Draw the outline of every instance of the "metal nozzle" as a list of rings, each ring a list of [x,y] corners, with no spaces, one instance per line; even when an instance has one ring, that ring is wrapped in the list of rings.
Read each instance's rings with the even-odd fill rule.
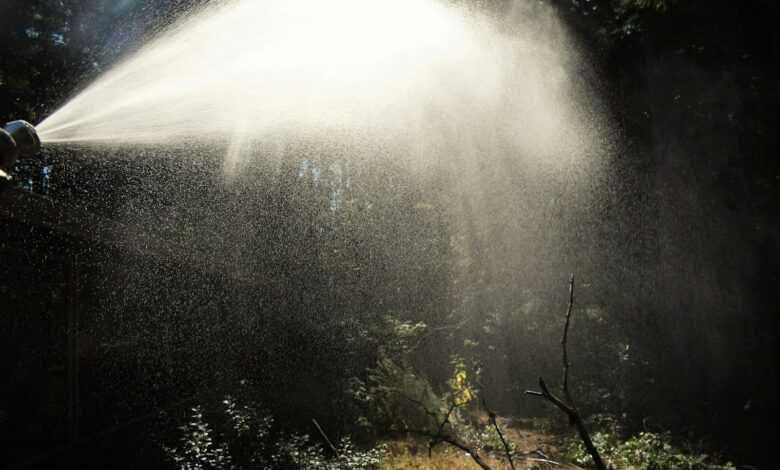
[[[5,131],[11,135],[15,141],[19,152],[19,156],[23,158],[31,157],[40,150],[40,140],[34,127],[28,122],[21,120],[16,120],[6,124]]]
[[[34,127],[26,121],[20,120],[7,123],[4,129],[0,128],[0,179],[10,179],[10,174],[17,159],[20,157],[24,158],[31,157],[40,150],[40,140]]]

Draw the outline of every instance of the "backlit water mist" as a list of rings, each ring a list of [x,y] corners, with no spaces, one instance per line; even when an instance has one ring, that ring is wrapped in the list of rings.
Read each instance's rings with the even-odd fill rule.
[[[97,80],[38,126],[44,142],[104,141],[130,143],[178,143],[192,141],[234,141],[226,155],[232,165],[241,159],[235,141],[264,139],[272,135],[347,135],[362,140],[399,144],[424,159],[446,158],[452,146],[462,149],[466,139],[483,154],[500,141],[505,149],[552,160],[574,152],[583,155],[598,146],[593,112],[575,90],[571,66],[575,61],[564,35],[547,11],[532,11],[520,1],[516,9],[523,26],[508,30],[480,14],[432,0],[367,1],[361,0],[312,1],[300,0],[237,1],[217,2],[186,17]]]
[[[575,258],[588,260],[593,246],[593,209],[601,187],[610,138],[597,101],[586,85],[587,68],[553,11],[537,2],[517,1],[501,18],[436,0],[263,0],[220,1],[190,13],[90,85],[38,126],[43,143],[107,143],[132,148],[142,145],[182,147],[188,161],[216,153],[224,160],[223,171],[237,183],[244,167],[294,153],[299,161],[325,155],[344,163],[316,171],[335,171],[345,186],[364,163],[382,161],[403,166],[419,178],[438,178],[440,196],[446,198],[463,269],[489,270],[513,293],[519,285],[540,287],[567,277]],[[238,200],[209,211],[202,175],[172,184],[189,196],[172,197],[172,208],[127,201],[125,236],[132,241],[135,226],[140,234],[163,229],[183,245],[210,247],[196,256],[227,260],[235,273],[247,268],[247,248],[242,245],[248,200]]]
[[[93,421],[116,427],[114,396],[146,406],[211,387],[228,390],[247,379],[284,424],[312,434],[311,418],[331,414],[323,429],[337,437],[339,423],[364,423],[367,386],[387,349],[405,355],[438,392],[446,392],[457,354],[472,365],[487,403],[506,416],[541,416],[540,403],[523,395],[542,376],[555,380],[560,372],[560,334],[570,273],[577,278],[571,344],[575,398],[589,412],[612,411],[644,430],[687,430],[695,425],[759,443],[744,430],[774,410],[776,325],[773,303],[777,227],[770,147],[760,135],[770,127],[774,99],[762,102],[777,73],[753,71],[749,55],[736,48],[724,69],[721,33],[700,44],[699,29],[680,45],[656,21],[668,13],[677,35],[685,30],[689,14],[643,10],[653,22],[653,35],[580,30],[593,16],[557,15],[571,3],[530,0],[186,0],[174,2],[130,2],[133,14],[167,18],[176,5],[203,3],[151,35],[91,83],[86,83],[37,126],[43,145],[42,162],[17,169],[18,180],[45,164],[52,175],[28,181],[46,197],[5,196],[30,200],[31,216],[4,231],[2,254],[13,252],[1,294],[16,303],[16,290],[28,289],[4,344],[49,331],[34,349],[22,343],[8,354],[8,378],[39,370],[40,378],[2,398],[22,428],[40,428],[26,411],[51,414],[56,404],[47,398],[64,360],[47,344],[67,334],[69,348],[84,356],[83,402]],[[31,56],[66,64],[78,46],[114,42],[103,33]],[[83,299],[82,344],[72,340],[71,310]],[[578,37],[598,46],[601,78]],[[40,90],[55,88],[61,70],[55,66]],[[613,24],[610,14],[601,15],[587,28]],[[72,282],[73,264],[81,264],[85,281]],[[44,109],[42,103],[20,103],[12,109]],[[739,416],[745,427],[733,427],[724,416]],[[568,34],[567,21],[576,21],[577,34]],[[92,19],[73,21],[73,32]],[[644,419],[669,417],[671,425]]]

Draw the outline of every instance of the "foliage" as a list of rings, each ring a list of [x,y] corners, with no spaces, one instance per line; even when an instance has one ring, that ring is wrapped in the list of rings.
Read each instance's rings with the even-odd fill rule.
[[[714,463],[712,457],[706,454],[691,454],[683,451],[671,444],[671,436],[667,433],[660,433],[643,432],[624,441],[620,441],[616,434],[608,432],[595,432],[592,437],[594,443],[607,462],[615,468],[627,470],[736,470],[735,466],[729,462],[724,464]],[[580,440],[570,442],[568,450],[569,458],[579,465],[586,466],[592,464],[592,459]]]
[[[229,422],[228,428],[232,431],[227,437],[231,445],[231,450],[234,456],[234,461],[252,466],[264,466],[267,462],[267,450],[266,445],[271,435],[271,430],[274,420],[270,414],[250,404],[239,404],[235,398],[229,395],[222,401],[224,415],[228,418]]]
[[[191,409],[186,423],[178,427],[178,437],[174,446],[162,445],[164,451],[179,470],[231,470],[257,468],[320,469],[325,470],[369,470],[379,468],[386,451],[384,445],[365,450],[356,447],[348,436],[341,439],[336,446],[335,452],[327,451],[322,444],[313,442],[309,435],[296,433],[271,433],[273,418],[254,406],[239,404],[233,397],[226,397],[223,401],[224,408],[213,418],[216,422],[221,418],[228,423],[224,432],[216,432],[217,426],[209,422],[201,405]],[[249,448],[249,459],[244,458]]]
[[[250,435],[261,439],[268,435],[273,421],[272,417],[263,414],[254,407],[249,405],[240,405],[234,397],[227,395],[223,401],[225,409],[225,413],[230,419],[232,427],[239,436]]]
[[[379,445],[367,450],[363,450],[359,449],[354,445],[349,437],[345,436],[337,446],[338,453],[335,459],[329,462],[325,468],[329,470],[353,470],[364,469],[369,470],[379,468],[385,455],[387,450],[385,446]]]
[[[303,435],[293,434],[283,439],[280,439],[276,444],[271,460],[275,467],[288,468],[319,468],[324,466],[326,462],[324,451],[322,447],[318,445],[310,443],[310,439],[308,435]]]
[[[476,398],[477,392],[474,387],[473,383],[469,380],[464,359],[460,356],[454,355],[451,360],[453,368],[452,376],[448,382],[451,401],[458,407],[466,405]]]
[[[428,329],[427,324],[421,321],[402,320],[392,315],[385,316],[385,324],[383,325],[384,335],[381,348],[389,357],[393,357],[397,360],[408,361],[410,353],[413,353],[422,338],[426,333]]]
[[[441,403],[427,378],[413,368],[410,361],[410,355],[426,330],[426,325],[421,322],[402,321],[389,316],[386,320],[389,336],[383,343],[376,364],[370,368],[365,381],[353,377],[353,397],[364,405],[366,419],[374,425],[385,429],[426,426],[429,418],[425,413],[425,409],[437,409],[441,407]]]
[[[677,0],[620,0],[620,6],[624,8],[650,9],[663,12],[669,9]]]
[[[231,456],[226,444],[215,442],[214,429],[204,418],[204,412],[201,406],[191,408],[190,420],[179,427],[179,445],[172,447],[163,446],[163,450],[175,463],[179,470],[225,470],[234,468]]]
[[[275,451],[271,458],[274,467],[279,468],[313,469],[322,470],[367,470],[378,469],[382,461],[386,451],[385,447],[381,445],[368,450],[362,450],[355,447],[350,438],[346,437],[341,440],[336,447],[336,456],[329,458],[321,444],[312,444],[309,436],[293,434],[279,440],[276,445]]]

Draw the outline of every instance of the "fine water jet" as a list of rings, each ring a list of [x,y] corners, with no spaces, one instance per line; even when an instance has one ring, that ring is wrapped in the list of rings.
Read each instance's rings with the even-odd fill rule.
[[[480,165],[475,160],[526,159],[530,165],[558,169],[568,166],[587,166],[596,159],[588,157],[604,152],[605,131],[596,100],[576,86],[581,64],[572,42],[548,9],[530,4],[514,9],[513,17],[500,20],[479,12],[438,0],[388,2],[347,0],[324,2],[308,0],[233,1],[208,3],[155,34],[135,52],[105,72],[37,125],[43,142],[67,145],[108,144],[130,148],[142,145],[188,146],[205,143],[224,155],[226,173],[237,173],[245,163],[265,157],[254,150],[260,142],[278,141],[280,145],[311,138],[349,143],[351,154],[389,153],[392,160],[406,159],[422,167],[445,160],[451,165]],[[223,44],[233,45],[227,55]],[[506,26],[516,20],[521,26]]]

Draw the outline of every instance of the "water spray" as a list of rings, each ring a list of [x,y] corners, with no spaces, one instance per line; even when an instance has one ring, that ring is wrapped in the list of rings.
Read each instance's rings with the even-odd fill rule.
[[[11,180],[11,173],[18,158],[29,158],[35,155],[40,149],[40,140],[34,126],[27,122],[22,120],[16,120],[6,124],[4,128],[0,128],[0,181],[5,180]]]

